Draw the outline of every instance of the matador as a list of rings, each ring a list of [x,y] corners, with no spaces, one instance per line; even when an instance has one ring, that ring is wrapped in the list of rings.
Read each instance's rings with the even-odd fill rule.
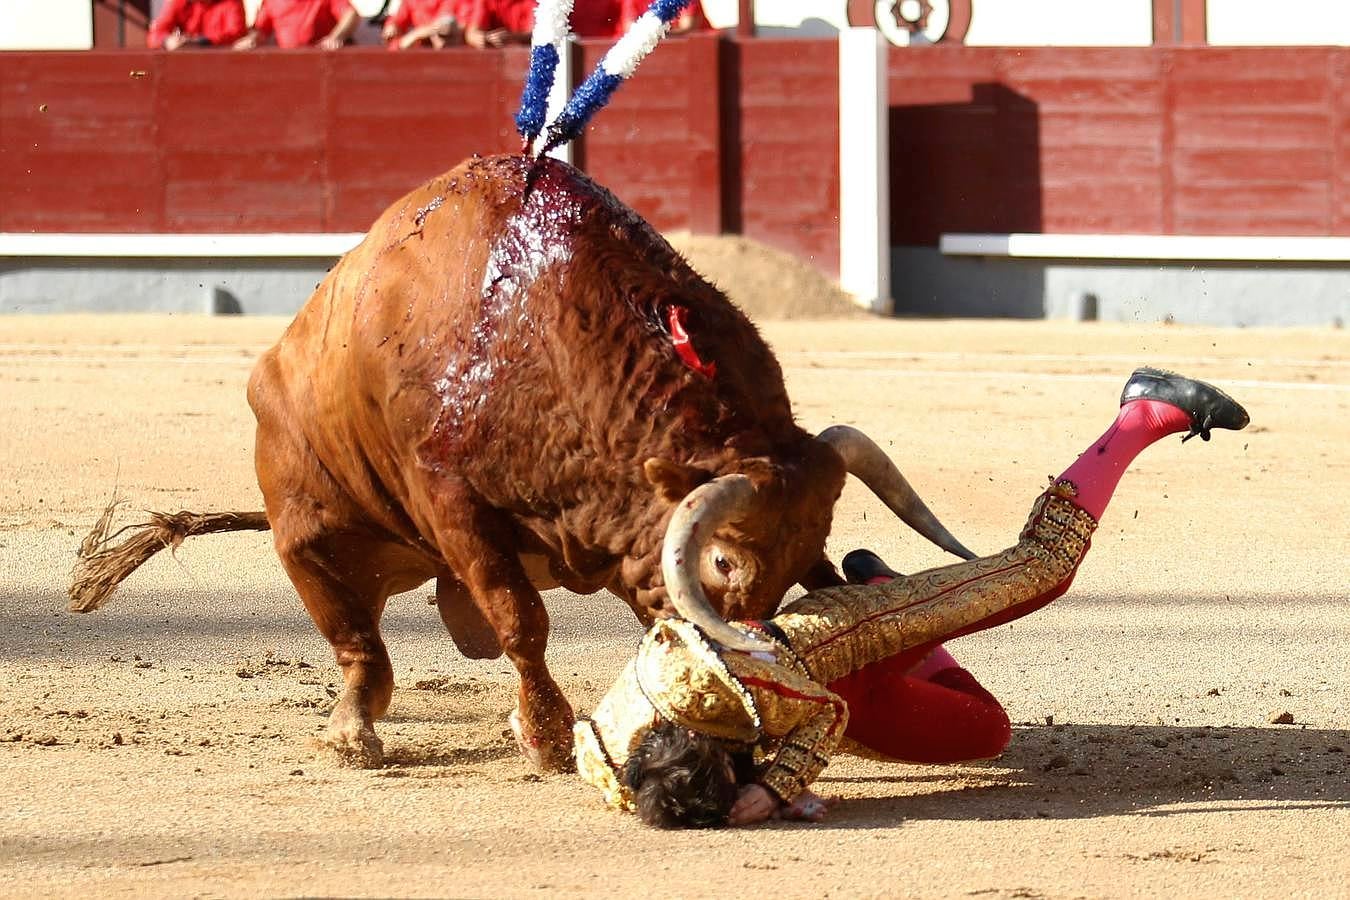
[[[1011,732],[1001,707],[941,649],[943,642],[1029,614],[1067,591],[1090,545],[1091,537],[1125,469],[1142,449],[1172,433],[1209,439],[1211,428],[1239,430],[1249,423],[1247,411],[1215,386],[1149,366],[1135,371],[1125,384],[1116,420],[1036,501],[1016,543],[999,553],[898,578],[864,557],[849,579],[869,582],[822,589],[804,595],[767,620],[740,622],[719,636],[683,618],[661,619],[645,634],[635,655],[589,717],[578,721],[574,730],[577,771],[601,790],[607,802],[659,827],[700,827],[751,823],[775,816],[820,819],[826,806],[809,788],[837,750],[886,760],[932,762],[998,755]],[[963,714],[922,718],[904,692],[928,685],[939,703],[967,701],[975,716],[994,707],[1001,716],[1001,740],[968,742],[941,729],[962,730]],[[697,579],[666,578],[669,585],[700,593]],[[706,607],[706,598],[684,598]]]

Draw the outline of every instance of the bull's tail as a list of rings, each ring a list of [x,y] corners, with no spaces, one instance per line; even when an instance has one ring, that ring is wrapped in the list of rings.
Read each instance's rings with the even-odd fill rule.
[[[177,548],[185,538],[210,533],[246,530],[266,531],[271,527],[263,511],[242,512],[198,513],[183,511],[170,514],[150,511],[150,521],[139,525],[127,526],[109,535],[113,517],[118,505],[116,501],[107,507],[91,531],[81,543],[69,590],[71,612],[88,612],[102,607],[120,583],[153,555],[168,547]],[[131,533],[114,545],[114,541],[127,532]]]

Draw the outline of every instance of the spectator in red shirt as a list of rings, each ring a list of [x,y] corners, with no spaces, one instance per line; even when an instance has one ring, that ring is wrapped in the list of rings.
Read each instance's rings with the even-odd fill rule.
[[[466,42],[475,47],[498,47],[513,43],[530,43],[535,0],[477,0],[467,23]],[[579,37],[611,37],[623,31],[619,27],[622,9],[622,0],[575,0],[570,21],[570,30]]]
[[[248,31],[242,0],[168,0],[153,22],[147,35],[147,46],[153,49],[176,50],[184,47],[201,46],[229,46]]]
[[[711,27],[702,10],[701,0],[690,0],[681,12],[672,22],[669,34],[674,35],[684,34],[693,31],[709,30]],[[616,32],[619,36],[624,33],[632,23],[644,13],[650,4],[650,0],[621,0],[622,12]]]
[[[622,22],[623,0],[575,0],[570,25],[573,33],[582,38],[601,37],[614,37],[622,34],[624,30]]]
[[[252,29],[234,45],[236,49],[249,50],[256,48],[264,36],[272,35],[280,48],[315,46],[329,50],[340,49],[348,40],[360,21],[359,13],[348,0],[263,0]]]
[[[476,0],[472,12],[466,25],[466,42],[475,48],[500,47],[510,44],[526,44],[530,43],[535,0]]]
[[[391,49],[401,50],[419,46],[430,46],[437,49],[464,41],[464,23],[473,12],[476,0],[402,0],[396,12],[386,18],[381,34],[382,38]]]

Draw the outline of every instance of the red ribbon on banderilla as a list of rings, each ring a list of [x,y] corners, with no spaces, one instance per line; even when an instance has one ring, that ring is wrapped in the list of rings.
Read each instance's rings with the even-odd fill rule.
[[[716,362],[705,362],[698,356],[686,327],[686,321],[689,311],[685,306],[671,305],[667,311],[667,319],[673,346],[683,362],[695,371],[709,379],[714,379],[716,372]]]

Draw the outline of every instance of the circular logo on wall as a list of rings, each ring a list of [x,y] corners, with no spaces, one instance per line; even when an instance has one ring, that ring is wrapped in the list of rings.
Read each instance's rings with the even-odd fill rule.
[[[962,43],[968,31],[972,15],[972,0],[848,0],[847,17],[850,25],[858,27],[875,27],[884,34],[891,43],[900,46],[946,43]]]

